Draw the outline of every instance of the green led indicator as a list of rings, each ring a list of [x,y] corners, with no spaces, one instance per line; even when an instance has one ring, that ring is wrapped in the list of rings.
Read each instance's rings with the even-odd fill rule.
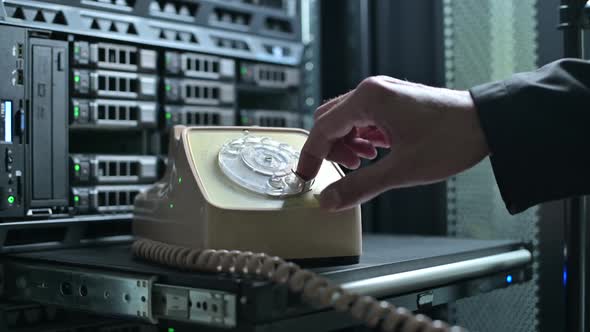
[[[175,329],[171,327],[169,327],[168,330],[168,332],[175,332]]]
[[[165,117],[167,120],[171,119],[172,116],[170,112],[166,112]]]
[[[74,106],[74,117],[77,118],[79,117],[80,113],[79,106]]]
[[[182,177],[180,177],[179,176],[178,181],[179,184],[182,183]]]
[[[7,200],[9,204],[13,204],[15,201],[15,197],[11,195],[9,196],[8,196]]]
[[[247,116],[242,116],[241,119],[242,124],[248,124],[249,122],[249,120]]]
[[[169,206],[169,208],[172,208],[170,209],[174,208],[174,204],[172,203],[170,203]]]
[[[243,76],[248,74],[248,68],[244,66],[242,66],[240,70],[241,74],[242,76],[243,74]]]
[[[75,75],[74,78],[74,80],[76,83],[80,82],[80,76],[79,75]]]
[[[80,199],[78,195],[76,195],[75,197],[74,195],[74,200],[76,203],[79,202]]]
[[[80,47],[77,46],[74,48],[74,51],[77,55],[80,51]]]
[[[171,86],[168,84],[166,84],[165,89],[166,91],[170,91],[171,90]]]
[[[80,165],[79,164],[75,164],[74,166],[74,170],[77,172],[81,171],[80,170]]]

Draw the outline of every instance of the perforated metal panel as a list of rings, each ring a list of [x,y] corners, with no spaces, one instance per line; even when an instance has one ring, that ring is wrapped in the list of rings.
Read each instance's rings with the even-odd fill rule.
[[[448,87],[465,89],[481,83],[505,78],[516,72],[535,69],[536,60],[536,29],[535,0],[482,0],[476,1],[444,0],[445,78]],[[534,257],[538,257],[538,208],[534,207],[516,216],[510,216],[505,207],[494,178],[489,160],[485,160],[474,168],[448,181],[447,189],[448,205],[448,231],[451,236],[490,239],[504,238],[521,240],[532,244]],[[538,305],[538,267],[535,263],[533,267],[533,278],[530,282],[479,296],[462,300],[450,306],[450,316],[455,322],[473,331],[536,331],[538,327],[537,309]]]

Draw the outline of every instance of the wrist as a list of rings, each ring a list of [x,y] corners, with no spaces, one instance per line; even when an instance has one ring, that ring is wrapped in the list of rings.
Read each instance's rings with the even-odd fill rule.
[[[484,132],[482,126],[478,111],[470,91],[458,91],[460,102],[459,106],[465,119],[465,128],[469,138],[468,138],[470,145],[484,157],[490,154],[490,153],[486,137]]]

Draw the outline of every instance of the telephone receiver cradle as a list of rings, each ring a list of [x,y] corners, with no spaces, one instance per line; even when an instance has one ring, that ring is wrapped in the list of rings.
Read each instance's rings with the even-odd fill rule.
[[[139,237],[194,249],[221,249],[260,252],[293,260],[317,261],[322,264],[356,263],[361,253],[361,222],[359,206],[341,212],[330,212],[320,209],[317,197],[325,187],[344,176],[337,164],[325,161],[309,191],[287,197],[273,197],[248,190],[231,179],[221,169],[218,155],[224,144],[242,137],[264,137],[291,146],[294,151],[300,151],[307,137],[307,132],[299,129],[284,129],[249,127],[193,127],[177,126],[171,131],[167,167],[164,177],[151,188],[136,197],[133,231]],[[261,175],[253,173],[241,178],[248,180]]]

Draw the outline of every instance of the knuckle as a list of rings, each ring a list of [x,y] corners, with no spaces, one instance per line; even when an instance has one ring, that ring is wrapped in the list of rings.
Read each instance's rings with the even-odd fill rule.
[[[388,85],[386,80],[384,80],[383,76],[372,76],[363,80],[359,85],[357,89],[357,92],[362,99],[368,102],[358,110],[368,119],[373,119],[375,115],[374,113],[382,106],[384,106],[391,97],[395,97],[395,92]]]
[[[315,120],[319,119],[330,107],[331,109],[331,104],[330,106],[328,102],[324,104],[317,107],[313,115]]]
[[[314,126],[310,132],[308,139],[302,150],[302,153],[306,153],[318,158],[321,157],[321,147],[329,143],[328,138],[325,133],[325,129],[323,129],[323,122],[319,119],[314,125]]]
[[[373,76],[368,78],[367,78],[361,82],[358,89],[358,93],[362,95],[373,103],[378,102],[382,102],[387,98],[395,96],[395,90],[392,89],[390,84],[380,76]]]
[[[322,114],[323,112],[322,113],[322,108],[321,106],[317,108],[314,113],[313,116],[314,121],[317,121]]]
[[[382,79],[380,76],[373,76],[365,78],[363,81],[362,80],[358,87],[359,90],[372,90],[381,88],[383,84]]]

